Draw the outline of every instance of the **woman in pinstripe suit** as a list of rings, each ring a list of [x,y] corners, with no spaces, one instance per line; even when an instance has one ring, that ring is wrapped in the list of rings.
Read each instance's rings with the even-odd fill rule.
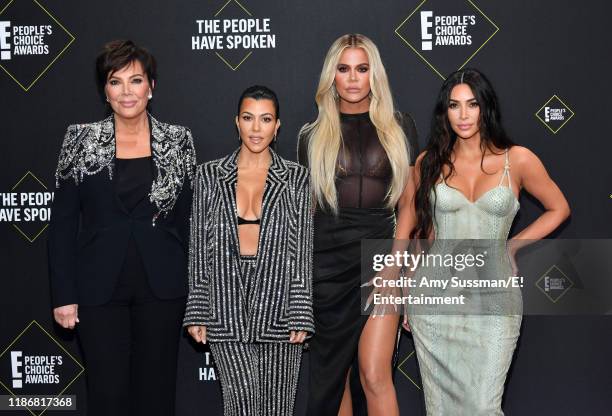
[[[311,277],[312,249],[312,213],[308,172],[306,168],[278,156],[270,147],[280,126],[278,99],[267,87],[253,86],[244,91],[240,99],[236,120],[241,142],[240,148],[230,155],[199,166],[194,184],[189,267],[190,287],[184,324],[196,342],[209,342],[221,379],[225,415],[292,415],[304,340],[314,332]]]

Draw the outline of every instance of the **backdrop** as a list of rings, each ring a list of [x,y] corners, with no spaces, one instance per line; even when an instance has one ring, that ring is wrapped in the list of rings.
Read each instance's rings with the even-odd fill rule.
[[[553,237],[606,239],[612,237],[609,215],[612,204],[610,157],[612,146],[605,120],[609,120],[611,88],[606,73],[611,63],[609,18],[612,8],[609,2],[556,0],[527,1],[453,0],[300,1],[272,0],[156,1],[0,0],[0,224],[0,393],[4,410],[10,395],[74,395],[77,411],[57,411],[57,415],[85,415],[85,380],[79,348],[72,334],[60,330],[52,323],[46,257],[46,231],[59,149],[67,124],[103,119],[105,108],[97,93],[94,80],[94,58],[105,41],[126,37],[151,50],[159,61],[159,77],[153,100],[153,114],[160,120],[191,127],[200,163],[227,154],[238,145],[233,119],[241,90],[254,83],[268,85],[280,95],[282,123],[278,146],[281,155],[294,160],[297,131],[316,116],[314,95],[326,49],[340,35],[351,32],[365,33],[378,45],[389,76],[397,108],[415,117],[421,148],[426,143],[434,100],[445,75],[463,66],[477,67],[490,77],[500,97],[505,124],[513,140],[537,153],[570,202],[573,216]],[[610,415],[612,330],[609,316],[529,316],[524,319],[522,333],[505,394],[504,409],[508,415]],[[177,389],[178,416],[221,413],[220,390],[210,355],[184,338],[181,343]],[[411,336],[403,335],[396,381],[402,415],[424,414],[421,387]],[[523,194],[520,199],[521,210],[512,230],[514,234],[543,212],[538,202]],[[296,415],[304,413],[306,372],[302,372]],[[29,409],[9,414],[41,414],[46,406],[32,402]]]

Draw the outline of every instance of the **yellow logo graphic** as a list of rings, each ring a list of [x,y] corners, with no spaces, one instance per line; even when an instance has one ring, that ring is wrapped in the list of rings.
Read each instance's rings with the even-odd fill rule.
[[[84,371],[84,367],[51,335],[34,319],[0,354],[0,361],[11,361],[6,365],[2,364],[3,371],[0,375],[0,385],[14,397],[25,395],[38,395],[44,392],[45,396],[60,398]],[[39,413],[34,413],[33,405],[24,405],[33,416],[39,416],[46,412],[51,404],[43,406],[43,410]]]
[[[238,63],[234,65],[227,60],[221,53],[215,52],[216,55],[230,68],[234,71],[238,69],[251,55],[253,51],[250,51],[244,55],[244,56]],[[214,17],[219,17],[224,9],[228,6],[229,3],[234,3],[239,6],[239,8],[243,10],[249,17],[253,17],[252,16],[251,12],[246,9],[241,3],[236,0],[229,0],[215,13]]]
[[[535,114],[536,118],[542,122],[554,135],[576,114],[556,95],[553,95]]]
[[[51,205],[53,198],[53,192],[49,191],[43,182],[35,176],[32,172],[27,171],[11,189],[10,192],[0,193],[0,222],[5,222],[10,223],[17,232],[28,241],[32,243],[46,230],[49,224],[51,213]]]
[[[499,31],[499,27],[471,0],[462,1],[452,0],[423,0],[398,26],[395,30],[395,34],[432,70],[444,80],[446,74],[463,68],[493,37]]]
[[[560,300],[562,296],[566,294],[568,290],[574,286],[573,281],[556,265],[552,265],[535,283],[536,287],[551,301],[555,303]]]
[[[252,54],[255,49],[272,49],[276,47],[276,37],[271,28],[271,18],[257,18],[241,3],[237,0],[228,0],[223,5],[214,15],[212,19],[195,19],[197,32],[191,36],[191,50],[203,50],[214,51],[215,55],[228,67],[233,71],[237,70]]]
[[[0,68],[26,92],[40,79],[68,48],[76,39],[38,0],[10,0],[0,11]]]
[[[397,367],[404,376],[419,390],[421,390],[421,388],[408,373],[411,371],[407,367],[411,364],[415,364],[416,369],[416,353],[414,350],[409,354],[399,363]]]

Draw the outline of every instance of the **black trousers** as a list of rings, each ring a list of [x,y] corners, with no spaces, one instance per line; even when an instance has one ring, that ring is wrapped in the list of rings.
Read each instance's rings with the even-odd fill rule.
[[[112,298],[108,303],[100,306],[79,306],[78,336],[84,356],[87,381],[87,416],[173,416],[175,409],[176,369],[178,346],[185,303],[185,298],[162,300],[156,298],[149,288],[145,272],[136,248],[132,240],[119,280]]]

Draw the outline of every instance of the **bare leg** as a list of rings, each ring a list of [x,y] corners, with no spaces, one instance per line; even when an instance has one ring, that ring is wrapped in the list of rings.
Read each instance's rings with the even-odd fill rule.
[[[353,416],[352,400],[350,386],[350,378],[351,368],[349,368],[346,379],[345,386],[340,407],[339,409],[338,416]]]
[[[399,316],[395,314],[387,314],[373,318],[369,318],[362,332],[359,343],[359,361],[360,377],[366,396],[369,416],[399,416],[399,411],[395,389],[392,378],[392,359],[399,322]]]

